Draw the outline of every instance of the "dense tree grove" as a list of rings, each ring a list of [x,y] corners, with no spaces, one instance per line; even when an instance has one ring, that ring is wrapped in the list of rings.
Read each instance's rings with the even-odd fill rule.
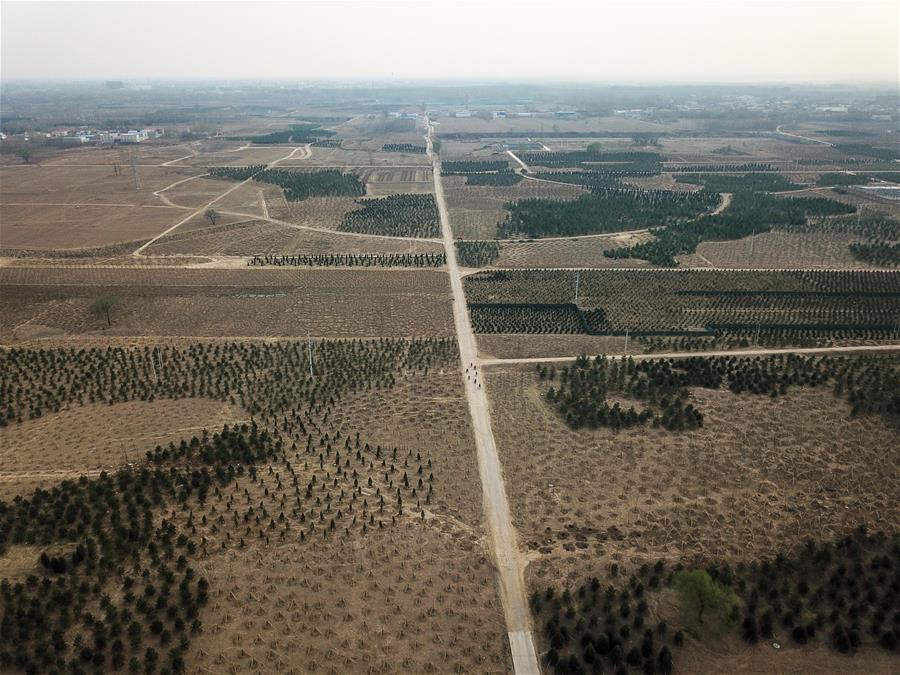
[[[473,312],[473,328],[479,332],[494,332],[496,327],[509,326],[511,332],[571,332],[580,325],[598,334],[623,334],[627,330],[634,336],[728,336],[790,345],[797,339],[896,339],[900,312],[900,273],[889,271],[784,271],[762,272],[719,271],[533,270],[492,270],[465,276],[465,286],[470,305],[486,305]],[[577,283],[579,310],[603,309],[602,322],[598,314],[588,323],[577,324],[569,320],[554,331],[547,311],[553,306],[574,303]],[[532,328],[520,326],[523,306],[531,306]]]
[[[510,167],[506,160],[446,160],[441,162],[441,170],[443,175],[463,175],[476,172],[490,172],[506,170]]]
[[[672,673],[675,667],[675,655],[684,641],[684,629],[666,624],[652,608],[658,607],[665,591],[689,574],[708,579],[710,587],[719,588],[726,598],[740,598],[737,606],[731,600],[725,621],[727,629],[737,629],[745,641],[752,645],[764,640],[799,645],[822,643],[837,653],[848,654],[871,649],[897,653],[900,635],[900,534],[870,533],[861,528],[835,541],[806,541],[795,554],[731,563],[712,561],[704,568],[686,569],[680,563],[670,567],[663,561],[645,563],[628,575],[616,562],[607,566],[604,583],[597,575],[573,589],[552,587],[532,592],[531,607],[544,639],[543,661],[550,670],[560,675],[614,672]],[[722,626],[709,621],[692,622],[691,630],[701,641],[710,634],[720,639]]]
[[[893,242],[879,241],[878,240],[861,243],[853,243],[849,245],[850,252],[859,260],[881,266],[900,266],[900,242]]]
[[[426,154],[426,146],[408,143],[387,143],[382,145],[382,151],[389,152],[395,152],[413,154]]]
[[[586,150],[560,152],[548,151],[541,151],[522,153],[520,157],[524,164],[552,168],[598,168],[593,164],[602,163],[616,163],[609,169],[643,172],[637,175],[656,175],[660,173],[660,169],[663,158],[658,152],[625,151],[603,152],[590,148]]]
[[[674,671],[674,650],[683,643],[683,632],[669,630],[665,622],[652,620],[648,596],[665,586],[670,575],[661,560],[652,567],[644,566],[638,575],[632,575],[626,582],[621,579],[617,564],[610,568],[609,583],[604,586],[596,576],[573,590],[566,588],[560,593],[553,585],[542,591],[535,591],[530,599],[531,608],[547,647],[543,660],[548,671],[563,675],[582,675],[607,672],[622,673],[637,671],[653,674],[668,675]]]
[[[609,426],[615,429],[649,423],[671,430],[688,430],[703,426],[703,414],[690,403],[689,388],[719,389],[724,386],[737,394],[747,393],[774,397],[785,395],[793,386],[824,387],[831,386],[835,395],[846,398],[852,405],[852,414],[877,414],[893,425],[900,425],[900,359],[894,356],[811,357],[791,354],[765,357],[692,357],[679,359],[621,360],[599,356],[592,360],[584,356],[558,371],[559,385],[554,384],[558,372],[538,364],[537,371],[541,380],[548,379],[552,386],[544,392],[547,401],[554,406],[571,428]],[[609,402],[610,395],[639,402],[639,408]]]
[[[432,238],[440,236],[439,216],[434,196],[430,194],[396,194],[381,198],[372,198],[357,201],[363,208],[347,212],[338,229],[347,232],[392,236]]]
[[[489,240],[456,240],[455,243],[458,262],[460,265],[468,267],[485,267],[498,258],[500,254],[500,245],[498,242]]]
[[[538,179],[581,185],[588,188],[600,188],[623,187],[621,177],[646,177],[652,175],[649,171],[638,170],[616,169],[603,170],[563,171],[547,171],[537,172],[533,175]]]
[[[760,172],[740,175],[724,174],[679,174],[675,176],[677,182],[699,185],[708,191],[721,193],[725,192],[732,193],[743,191],[772,192],[802,189],[804,186],[790,181],[782,175],[777,173],[765,173]]]
[[[356,174],[334,169],[326,169],[309,171],[282,169],[268,169],[253,177],[258,181],[277,185],[282,188],[286,199],[290,201],[300,201],[311,197],[326,196],[361,196],[366,194],[366,187]]]
[[[228,140],[246,140],[256,144],[264,145],[268,144],[305,143],[313,143],[323,139],[327,139],[334,136],[336,132],[320,128],[320,124],[310,123],[292,124],[289,129],[266,134],[241,137],[232,137]]]
[[[732,240],[768,231],[775,227],[801,224],[812,218],[851,213],[855,211],[854,207],[828,198],[780,198],[763,193],[737,192],[733,197],[731,205],[722,213],[702,217],[692,221],[676,223],[663,228],[653,230],[655,240],[630,247],[604,251],[605,256],[616,259],[629,258],[639,258],[660,266],[677,266],[675,256],[694,252],[701,241]]]
[[[510,186],[518,184],[523,178],[521,174],[508,169],[495,172],[478,172],[466,174],[466,185],[471,186]]]
[[[661,190],[643,190],[623,188],[598,188],[572,201],[566,201],[538,198],[527,199],[507,204],[508,216],[498,226],[497,238],[573,236],[642,229],[693,218],[714,207],[719,200],[718,195],[703,192],[677,192]]]
[[[900,159],[900,151],[895,147],[877,147],[862,143],[844,143],[834,145],[835,148],[847,155],[862,155],[865,157],[870,157],[888,162],[891,162]]]
[[[600,309],[583,309],[572,303],[555,303],[551,304],[529,303],[467,303],[473,328],[477,333],[498,334],[599,334],[605,332],[607,325],[604,311]]]
[[[837,186],[860,185],[864,185],[873,181],[869,176],[857,173],[837,172],[828,172],[820,175],[816,182],[816,186]]]
[[[698,164],[694,165],[678,164],[671,166],[672,172],[693,173],[721,172],[730,173],[765,172],[773,172],[776,170],[771,164],[762,162],[750,162],[738,164]]]
[[[444,253],[390,253],[386,254],[324,254],[302,255],[273,255],[253,256],[248,262],[248,266],[260,267],[264,266],[349,267],[442,267],[446,262],[446,257]]]
[[[780,555],[771,560],[755,561],[732,568],[724,564],[712,569],[720,578],[727,581],[743,600],[740,621],[741,637],[750,644],[771,639],[776,635],[789,636],[792,643],[802,645],[812,642],[822,642],[838,652],[845,654],[872,647],[897,653],[900,639],[900,535],[870,534],[862,527],[835,542],[817,543],[809,539],[797,555],[790,557]]]
[[[220,167],[211,167],[207,168],[207,172],[211,177],[218,178],[223,178],[240,181],[244,181],[265,170],[266,165],[250,165],[252,166]]]

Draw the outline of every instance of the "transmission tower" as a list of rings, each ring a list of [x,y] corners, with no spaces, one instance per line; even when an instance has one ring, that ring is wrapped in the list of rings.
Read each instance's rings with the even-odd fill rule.
[[[137,154],[135,150],[132,150],[130,157],[130,162],[134,184],[135,191],[138,191],[142,189],[142,186],[137,167]]]

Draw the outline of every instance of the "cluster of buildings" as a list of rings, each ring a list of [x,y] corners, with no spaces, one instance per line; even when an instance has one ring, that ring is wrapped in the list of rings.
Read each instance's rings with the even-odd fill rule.
[[[138,130],[101,130],[85,127],[56,129],[49,132],[38,132],[26,133],[19,137],[22,141],[29,142],[33,140],[45,141],[67,145],[74,145],[97,144],[101,145],[122,144],[134,144],[161,137],[165,133],[163,128],[145,128]],[[0,140],[7,140],[7,135],[2,133]]]
[[[70,143],[75,145],[92,143],[103,144],[134,144],[149,140],[158,138],[164,134],[164,129],[158,128],[145,128],[138,130],[100,130],[83,128],[74,130],[70,129],[55,130],[48,134],[48,138],[54,138],[66,143]]]

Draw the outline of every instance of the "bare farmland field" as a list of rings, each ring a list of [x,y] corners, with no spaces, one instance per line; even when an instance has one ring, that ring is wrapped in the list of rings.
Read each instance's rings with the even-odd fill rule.
[[[433,192],[433,183],[430,168],[414,169],[410,168],[396,169],[360,169],[361,178],[367,185],[367,195],[378,197],[403,193],[415,193],[420,194]]]
[[[97,473],[122,467],[129,462],[142,462],[146,451],[159,444],[166,445],[171,441],[179,442],[182,438],[200,434],[203,429],[217,429],[245,418],[245,414],[235,406],[205,399],[190,399],[183,401],[161,399],[151,402],[129,402],[113,407],[103,402],[70,405],[61,411],[0,428],[0,498],[6,499],[17,491],[22,481],[30,491],[37,480],[42,485],[51,486],[66,478],[74,478],[84,473]]]
[[[444,179],[445,194],[455,237],[463,239],[492,239],[496,234],[496,225],[506,217],[505,203],[534,197],[565,200],[572,200],[587,192],[578,186],[567,186],[524,180],[512,187],[474,187],[465,185],[465,177],[453,177]]]
[[[738,240],[714,242],[701,242],[696,253],[678,257],[679,264],[689,267],[752,268],[768,269],[807,268],[860,269],[877,267],[871,263],[856,259],[849,250],[849,244],[862,240],[855,235],[836,233],[799,233],[779,231],[771,231]]]
[[[645,232],[632,234],[599,235],[595,237],[565,238],[531,241],[518,241],[502,242],[500,249],[500,256],[491,265],[495,267],[522,268],[554,267],[595,268],[644,267],[650,265],[646,261],[634,259],[612,259],[604,256],[602,251],[635,245],[653,239],[652,235]]]
[[[336,230],[343,220],[346,213],[361,208],[356,197],[313,197],[300,201],[286,201],[283,196],[279,194],[280,198],[267,196],[266,202],[271,217],[299,225],[314,227],[321,229]]]
[[[0,267],[0,285],[3,309],[0,339],[4,343],[44,336],[53,338],[90,333],[117,336],[278,336],[303,335],[346,337],[450,335],[452,331],[449,288],[445,274],[435,271],[289,270],[193,270],[42,268]],[[105,318],[89,311],[96,297],[114,295],[119,302],[110,327]]]
[[[479,353],[484,358],[514,359],[586,355],[595,356],[599,354],[617,354],[624,353],[626,349],[631,354],[642,353],[643,349],[640,343],[632,338],[626,343],[625,336],[555,335],[491,334],[478,336]]]
[[[259,254],[311,255],[318,254],[437,253],[442,251],[441,245],[433,242],[381,237],[359,237],[290,227],[282,224],[259,220],[251,220],[240,224],[230,225],[220,225],[187,232],[177,231],[159,240],[144,252],[148,255],[206,255],[247,256]]]
[[[493,407],[496,411],[495,435],[508,480],[515,521],[527,548],[529,590],[542,595],[547,587],[576,589],[598,575],[602,584],[620,584],[661,560],[668,569],[675,561],[686,565],[731,564],[796,553],[811,521],[815,520],[817,541],[830,541],[851,533],[862,524],[874,530],[898,516],[896,502],[881,477],[878,457],[897,432],[879,415],[850,416],[850,405],[822,388],[797,387],[777,398],[705,389],[691,389],[690,399],[705,415],[703,428],[680,432],[638,427],[614,431],[607,427],[571,429],[543,396],[554,382],[541,381],[530,367],[497,367],[486,374]],[[749,647],[736,635],[721,640],[707,637],[701,643],[689,636],[684,652],[676,649],[676,664],[694,673],[765,664],[810,664],[828,671],[828,652],[786,644],[785,662],[774,657],[767,646]],[[648,585],[646,625],[664,620],[672,632],[686,625],[672,591],[651,592]],[[847,666],[855,672],[887,672],[885,654],[873,646]],[[542,652],[551,647],[542,635]]]

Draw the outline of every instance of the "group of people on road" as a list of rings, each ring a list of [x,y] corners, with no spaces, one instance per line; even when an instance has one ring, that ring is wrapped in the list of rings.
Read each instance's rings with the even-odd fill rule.
[[[472,381],[480,390],[481,385],[478,381],[478,374],[477,367],[474,363],[470,363],[466,370],[467,381]]]

